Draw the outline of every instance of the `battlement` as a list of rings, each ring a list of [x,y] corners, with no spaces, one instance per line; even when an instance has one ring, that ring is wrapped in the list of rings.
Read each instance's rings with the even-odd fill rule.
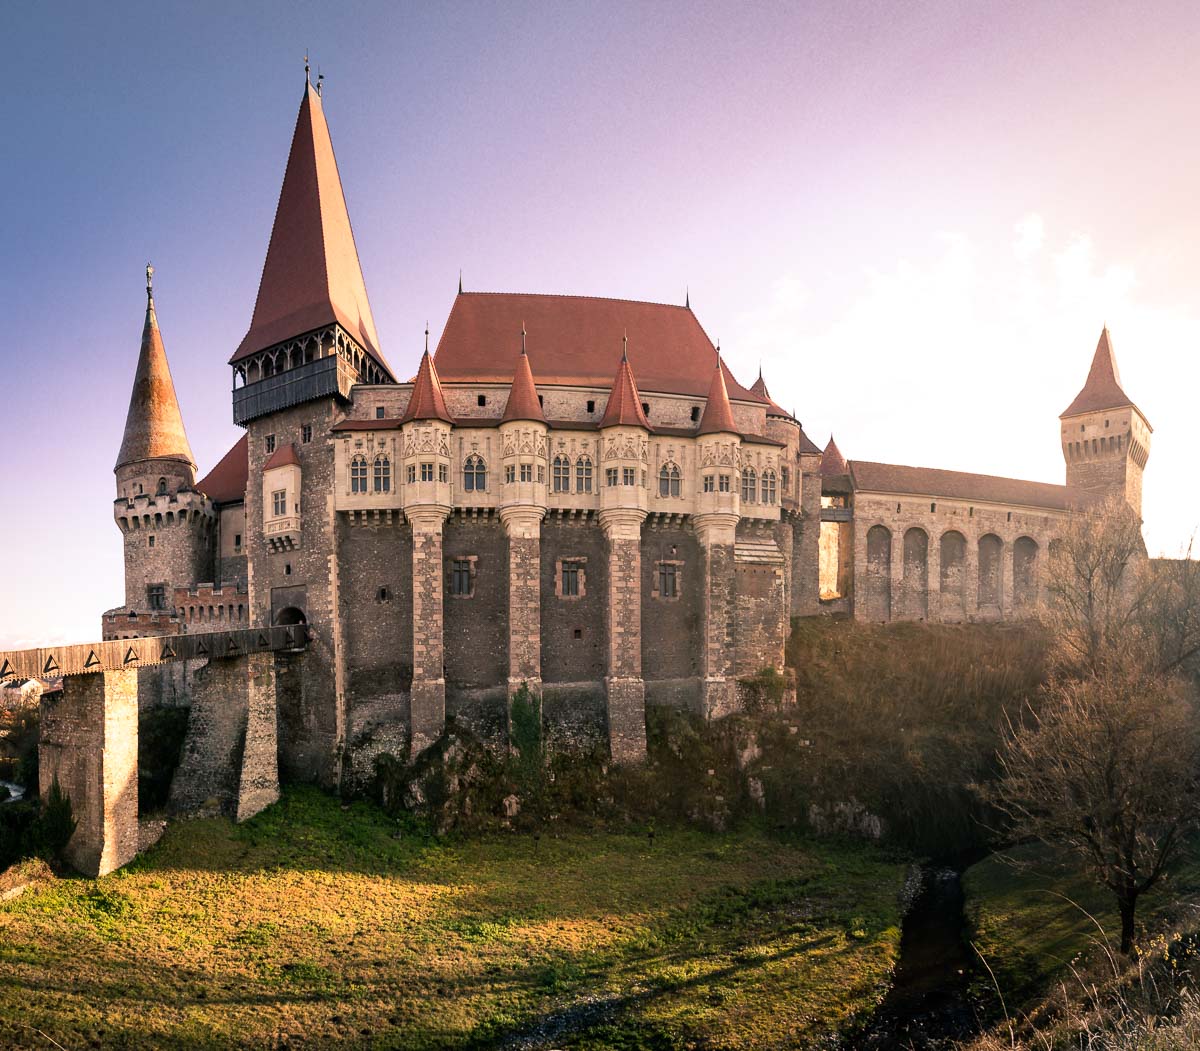
[[[147,637],[178,635],[184,630],[180,618],[172,611],[161,610],[153,611],[139,611],[125,607],[118,607],[102,613],[102,640],[109,641]]]
[[[175,616],[183,626],[182,630],[191,632],[195,626],[203,625],[210,631],[214,625],[221,627],[246,627],[250,618],[247,588],[238,584],[224,584],[218,587],[212,583],[201,583],[196,585],[175,587],[172,592],[172,599],[175,609]]]
[[[140,494],[129,498],[119,497],[113,501],[114,519],[123,533],[139,530],[158,529],[171,526],[204,523],[211,525],[216,519],[217,513],[213,504],[204,494],[194,490],[181,490],[173,494]]]

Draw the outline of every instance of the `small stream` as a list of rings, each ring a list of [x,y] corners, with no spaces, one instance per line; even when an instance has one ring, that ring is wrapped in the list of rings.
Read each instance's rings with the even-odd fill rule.
[[[955,864],[931,864],[921,869],[921,888],[904,919],[899,959],[892,988],[865,1029],[847,1041],[843,1046],[868,1051],[943,1051],[979,1032],[980,1020],[967,992],[974,965],[973,954],[966,940],[962,872],[971,860],[956,859]]]

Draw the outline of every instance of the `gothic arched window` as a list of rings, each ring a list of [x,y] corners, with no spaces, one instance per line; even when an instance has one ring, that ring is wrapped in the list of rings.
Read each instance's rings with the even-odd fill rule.
[[[776,489],[776,476],[774,470],[768,469],[763,471],[761,482],[762,502],[766,504],[774,504],[776,501],[777,490]]]
[[[588,455],[581,455],[576,462],[576,491],[582,493],[588,493],[592,492],[593,463]]]
[[[472,454],[465,460],[463,470],[463,485],[464,491],[483,491],[486,487],[486,466],[484,461],[478,454]]]
[[[757,475],[755,471],[752,467],[747,466],[742,473],[742,487],[741,498],[743,502],[757,502]]]
[[[552,490],[557,493],[565,493],[570,491],[570,483],[571,467],[569,459],[564,455],[556,455],[553,461],[552,468]]]
[[[671,462],[661,466],[659,478],[660,497],[679,497],[681,493],[681,477],[679,467]]]
[[[390,459],[386,456],[378,456],[374,462],[374,490],[378,493],[385,493],[390,491],[391,485]]]
[[[352,459],[351,470],[351,493],[367,493],[367,464],[364,456],[357,455]]]

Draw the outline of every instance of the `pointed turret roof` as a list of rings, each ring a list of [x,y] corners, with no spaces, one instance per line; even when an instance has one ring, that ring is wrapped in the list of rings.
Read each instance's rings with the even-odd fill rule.
[[[390,377],[391,371],[381,353],[320,95],[306,80],[250,328],[232,358],[231,363],[286,340],[336,322],[371,355]]]
[[[1090,412],[1127,407],[1136,407],[1122,389],[1118,368],[1109,332],[1105,325],[1100,336],[1086,382],[1074,400],[1060,417],[1066,417]]]
[[[138,362],[129,404],[123,438],[115,469],[134,462],[152,459],[175,459],[196,466],[186,434],[157,318],[150,283],[152,268],[147,267],[147,306]]]
[[[768,404],[768,415],[782,416],[794,420],[793,414],[784,409],[771,398],[763,377],[760,366],[758,377],[749,390]]]
[[[625,425],[638,426],[648,431],[652,429],[643,411],[640,396],[628,358],[627,348],[628,340],[626,335],[623,342],[623,352],[599,428]]]
[[[717,433],[739,433],[734,421],[728,393],[723,362],[718,355],[717,365],[714,370],[699,428],[697,433],[701,435]]]
[[[448,423],[453,423],[453,419],[447,408],[439,377],[427,348],[423,354],[408,405],[401,419],[401,424],[419,420],[438,419]]]
[[[838,448],[832,435],[824,451],[821,466],[821,477],[830,477],[849,474],[849,465]]]
[[[533,421],[545,423],[545,419],[534,381],[525,347],[525,332],[522,328],[522,344],[508,398],[502,418],[502,422],[520,421]]]

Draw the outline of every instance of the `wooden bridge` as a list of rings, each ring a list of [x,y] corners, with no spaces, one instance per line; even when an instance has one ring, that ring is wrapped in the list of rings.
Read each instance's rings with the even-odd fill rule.
[[[39,754],[39,790],[44,798],[56,781],[70,800],[77,825],[64,853],[73,866],[88,875],[102,875],[126,864],[139,852],[138,763],[139,674],[175,662],[197,662],[189,684],[190,707],[187,733],[171,787],[170,808],[174,813],[224,812],[241,821],[278,799],[276,665],[304,652],[309,640],[306,625],[295,624],[208,633],[150,637],[17,651],[0,651],[0,680],[63,677],[62,696],[44,697],[40,707]]]

